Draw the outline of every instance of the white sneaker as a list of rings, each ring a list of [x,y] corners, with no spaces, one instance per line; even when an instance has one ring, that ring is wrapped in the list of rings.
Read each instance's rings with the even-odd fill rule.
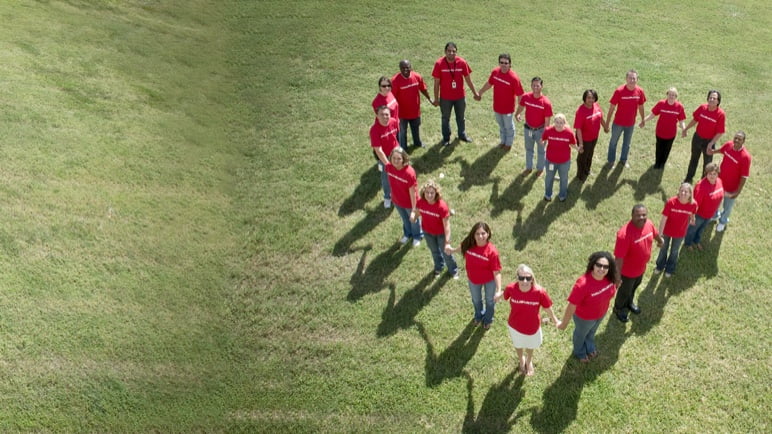
[[[716,232],[723,232],[725,230],[726,224],[722,223],[719,223],[716,227]]]
[[[412,243],[413,247],[417,247],[420,246],[421,242],[421,241],[419,238],[418,240],[414,239]]]
[[[399,243],[403,245],[407,243],[409,239],[408,237],[404,236],[401,239],[400,237]]]
[[[391,200],[389,199],[384,199],[383,206],[387,209],[391,208]]]
[[[657,268],[655,268],[653,272],[655,274],[659,274],[663,271]]]
[[[669,278],[673,275],[670,273],[665,273],[664,276],[665,278]]]

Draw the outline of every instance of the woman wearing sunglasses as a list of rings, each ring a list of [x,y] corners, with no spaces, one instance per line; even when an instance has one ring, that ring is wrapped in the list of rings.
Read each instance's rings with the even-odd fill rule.
[[[575,328],[573,335],[573,353],[583,364],[598,356],[598,352],[595,346],[595,334],[607,311],[611,300],[615,295],[617,287],[614,280],[617,273],[614,257],[609,252],[599,251],[590,255],[585,273],[577,279],[568,298],[568,304],[563,319],[557,326],[560,330],[564,330],[567,326],[569,319],[573,317]]]
[[[385,105],[390,109],[391,117],[399,121],[399,105],[395,97],[392,92],[392,80],[385,76],[381,76],[378,81],[378,92],[372,102],[372,107],[377,116],[378,111],[378,107]]]
[[[558,326],[558,320],[551,308],[552,302],[545,289],[536,283],[534,274],[531,268],[523,263],[517,267],[517,281],[509,284],[503,292],[498,292],[495,297],[496,303],[502,299],[508,300],[511,308],[508,323],[509,333],[518,356],[520,372],[528,376],[534,375],[534,369],[532,361],[534,349],[539,348],[542,342],[540,308],[544,308],[550,316],[553,323]]]

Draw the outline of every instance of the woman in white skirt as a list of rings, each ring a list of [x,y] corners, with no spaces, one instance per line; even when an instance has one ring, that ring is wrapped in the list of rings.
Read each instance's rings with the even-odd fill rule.
[[[509,300],[511,308],[508,323],[509,333],[518,356],[520,372],[528,376],[534,375],[534,369],[532,360],[533,350],[540,347],[542,339],[540,308],[545,308],[554,325],[559,325],[558,320],[551,308],[552,302],[545,289],[536,283],[534,274],[531,268],[523,263],[517,267],[517,281],[509,284],[503,291],[496,294],[496,302],[502,299]]]

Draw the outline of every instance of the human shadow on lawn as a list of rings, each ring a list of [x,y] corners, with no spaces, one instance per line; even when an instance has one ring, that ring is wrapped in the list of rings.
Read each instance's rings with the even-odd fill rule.
[[[352,252],[351,247],[355,242],[363,237],[388,218],[394,208],[386,209],[381,206],[377,206],[365,210],[365,214],[362,219],[337,241],[332,250],[333,256],[343,256]]]
[[[492,181],[490,176],[496,166],[501,159],[506,154],[497,147],[493,147],[483,155],[479,157],[471,165],[463,157],[458,157],[452,161],[457,162],[461,167],[461,175],[462,181],[458,187],[460,191],[467,191],[473,186],[490,184]]]
[[[438,386],[446,379],[458,377],[463,375],[465,365],[469,362],[476,352],[480,342],[485,333],[483,327],[477,327],[470,321],[461,333],[441,354],[437,355],[434,349],[434,347],[424,326],[421,322],[416,322],[416,326],[420,334],[426,343],[427,348],[425,368],[426,376],[426,385],[432,387]]]
[[[581,198],[585,203],[586,208],[589,210],[597,209],[599,203],[608,198],[612,197],[622,186],[619,182],[623,169],[623,165],[617,164],[612,171],[608,166],[604,163],[602,167],[595,177],[588,179],[585,184],[592,184],[584,187],[581,194]]]
[[[499,186],[502,182],[500,177],[494,178],[490,199],[490,204],[492,205],[491,216],[496,217],[500,215],[507,210],[517,210],[518,214],[518,219],[522,219],[520,213],[523,209],[523,205],[521,199],[527,195],[535,185],[537,179],[541,179],[534,176],[525,176],[522,174],[517,175],[501,194],[499,194]]]
[[[535,431],[542,433],[550,433],[563,432],[576,419],[579,400],[584,386],[595,381],[598,376],[612,367],[618,360],[621,347],[628,335],[625,331],[625,326],[619,322],[609,313],[604,332],[596,337],[596,342],[599,353],[598,357],[586,364],[579,362],[573,355],[569,356],[564,365],[559,376],[544,392],[541,406],[532,410],[531,419],[531,425]],[[565,331],[572,334],[573,328]]]
[[[450,279],[450,275],[444,273],[438,278],[434,279],[434,272],[430,271],[418,284],[408,291],[396,303],[396,290],[392,286],[387,305],[382,314],[382,320],[377,329],[376,336],[383,337],[394,334],[397,330],[411,328],[415,323],[415,317],[439,292],[446,282]]]
[[[411,164],[419,177],[424,174],[430,174],[443,166],[445,160],[453,154],[456,148],[455,144],[459,143],[458,139],[455,139],[452,146],[443,146],[439,144],[429,147],[420,157],[412,158],[412,154],[416,149],[412,148],[408,151],[411,155]]]
[[[663,188],[661,184],[663,174],[663,170],[652,168],[654,167],[650,167],[643,173],[642,173],[638,180],[624,180],[621,184],[629,184],[633,189],[633,196],[636,201],[640,202],[646,199],[650,195],[657,193],[659,193],[663,204],[667,201],[669,197],[667,192],[672,190],[674,195],[677,192],[678,186],[668,187]]]
[[[536,206],[523,223],[519,212],[513,227],[512,235],[515,240],[514,248],[518,251],[524,250],[528,242],[537,240],[546,234],[550,225],[555,221],[564,213],[570,210],[577,202],[579,195],[575,193],[579,187],[580,181],[575,178],[569,183],[568,189],[569,191],[566,201],[561,202],[557,199],[557,195],[550,203],[542,199]],[[574,194],[570,193],[574,190]]]
[[[463,375],[467,377],[467,409],[462,429],[462,433],[505,433],[510,431],[512,427],[524,413],[520,412],[512,418],[512,416],[526,393],[522,389],[524,378],[516,368],[499,383],[490,387],[475,418],[473,395],[474,383],[468,372],[464,371]]]
[[[377,163],[361,174],[359,183],[355,187],[353,193],[343,201],[338,211],[338,216],[343,217],[347,216],[359,210],[363,209],[366,204],[381,191],[380,177],[381,175]]]
[[[388,276],[396,269],[396,265],[399,264],[410,249],[409,244],[404,246],[398,243],[394,243],[389,249],[382,252],[367,265],[367,257],[372,248],[371,244],[362,249],[362,255],[355,271],[350,280],[351,288],[347,296],[347,300],[352,301],[356,301],[368,294],[379,292],[383,287]]]

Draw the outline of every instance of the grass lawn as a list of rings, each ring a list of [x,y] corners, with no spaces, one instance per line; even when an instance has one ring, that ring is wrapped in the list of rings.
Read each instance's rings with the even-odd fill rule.
[[[2,30],[2,200],[6,217],[0,227],[2,364],[0,426],[3,431],[467,432],[770,431],[769,307],[761,301],[771,285],[768,233],[770,153],[765,134],[768,122],[772,8],[766,1],[720,2],[549,2],[533,5],[496,2],[437,4],[427,3],[224,1],[16,1],[0,5],[6,24]],[[689,115],[713,87],[722,91],[728,139],[742,128],[755,163],[726,232],[709,231],[702,253],[683,252],[676,276],[667,280],[646,274],[637,299],[644,313],[627,324],[604,321],[596,338],[602,355],[588,367],[571,360],[570,332],[546,327],[533,378],[521,377],[505,325],[509,308],[500,304],[493,328],[486,333],[470,324],[472,313],[465,279],[433,278],[429,250],[399,246],[400,222],[395,210],[384,210],[368,137],[378,76],[392,76],[403,57],[431,84],[431,68],[448,40],[456,41],[479,90],[501,52],[508,52],[526,88],[531,76],[540,75],[555,109],[572,119],[584,88],[597,88],[602,108],[629,68],[637,69],[651,106],[675,85]],[[454,243],[479,219],[489,222],[504,265],[504,282],[512,282],[517,263],[529,263],[562,316],[566,297],[591,251],[613,249],[614,233],[628,219],[633,203],[644,202],[656,224],[664,201],[674,195],[688,163],[689,139],[677,138],[666,169],[659,174],[648,170],[654,159],[654,122],[634,132],[629,170],[601,171],[609,136],[601,134],[595,156],[595,173],[584,186],[571,183],[567,202],[544,203],[542,178],[523,178],[522,123],[510,154],[497,151],[498,135],[488,92],[481,103],[468,98],[467,129],[476,142],[440,148],[439,110],[424,104],[422,135],[427,148],[410,151],[420,182],[443,174],[444,197],[457,212],[452,221]]]

